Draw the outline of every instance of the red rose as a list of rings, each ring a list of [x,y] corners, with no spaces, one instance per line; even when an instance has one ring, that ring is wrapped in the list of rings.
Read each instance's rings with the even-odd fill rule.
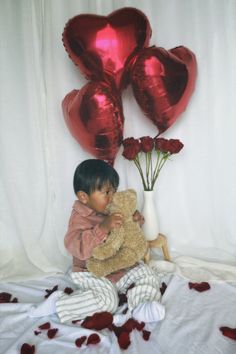
[[[122,154],[126,159],[130,160],[134,160],[139,152],[141,151],[141,145],[138,139],[130,138],[129,138],[128,144],[127,141],[128,139],[126,139],[126,143],[125,140],[123,143],[124,147],[123,153]],[[125,142],[125,145],[124,143]]]
[[[167,139],[163,138],[156,138],[155,141],[155,149],[163,152],[168,152],[169,150],[169,141]]]
[[[180,140],[176,139],[170,139],[169,142],[169,146],[168,150],[171,154],[175,154],[179,152],[183,147],[184,146],[182,142]]]
[[[144,190],[153,190],[155,184],[160,172],[164,165],[167,160],[169,159],[170,155],[178,153],[184,146],[180,140],[176,139],[167,139],[158,137],[152,138],[149,136],[144,136],[136,140],[134,137],[126,138],[123,142],[124,149],[122,154],[125,158],[129,160],[134,161],[136,167],[141,177]],[[144,159],[140,159],[138,154],[142,151],[142,154],[146,154]],[[142,166],[143,162],[145,164],[143,168]],[[153,159],[153,154],[155,156]],[[121,300],[125,300],[125,298]]]
[[[135,142],[138,140],[132,137],[131,137],[124,139],[122,143],[125,148],[127,145],[131,145],[135,143]]]
[[[147,152],[149,152],[153,150],[154,144],[154,139],[149,136],[144,136],[146,137],[142,137],[140,138],[141,146],[141,150],[146,153]]]

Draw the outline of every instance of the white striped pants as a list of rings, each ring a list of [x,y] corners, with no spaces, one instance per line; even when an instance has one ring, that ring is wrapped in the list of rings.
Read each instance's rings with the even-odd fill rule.
[[[72,272],[71,277],[74,283],[78,286],[78,290],[74,291],[71,295],[64,294],[57,300],[56,305],[57,313],[61,322],[68,322],[74,320],[83,319],[88,316],[90,316],[97,312],[107,311],[112,313],[116,312],[118,305],[118,293],[127,293],[127,302],[129,310],[131,311],[139,304],[148,301],[158,301],[160,298],[159,282],[157,277],[152,269],[142,262],[137,266],[129,270],[115,285],[105,277],[98,278],[89,272]],[[127,291],[131,284],[135,284],[136,285]]]

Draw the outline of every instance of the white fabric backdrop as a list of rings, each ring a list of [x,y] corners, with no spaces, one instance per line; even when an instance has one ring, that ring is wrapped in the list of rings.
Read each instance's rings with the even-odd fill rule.
[[[143,11],[149,19],[152,29],[151,44],[169,49],[181,45],[188,47],[197,55],[198,73],[196,89],[186,110],[164,136],[168,138],[179,138],[185,145],[184,149],[166,164],[157,183],[155,191],[161,231],[168,236],[171,254],[184,255],[236,264],[236,223],[235,214],[236,206],[235,103],[236,81],[236,48],[235,44],[236,28],[236,0],[129,0],[125,1],[89,0],[0,0],[0,153],[1,171],[0,188],[1,192],[0,203],[0,279],[5,280],[19,279],[64,271],[71,262],[63,246],[63,240],[74,199],[72,179],[76,165],[83,160],[91,157],[71,136],[64,121],[60,104],[65,95],[74,88],[79,89],[87,82],[65,52],[61,39],[63,28],[68,20],[78,14],[87,13],[106,15],[117,9],[127,6],[135,7]],[[125,121],[124,137],[132,136],[155,135],[157,130],[144,116],[138,107],[129,88],[123,94]],[[141,181],[133,165],[122,158],[120,151],[116,159],[115,166],[121,177],[120,189],[131,187],[138,191],[139,207],[142,203],[142,190]]]

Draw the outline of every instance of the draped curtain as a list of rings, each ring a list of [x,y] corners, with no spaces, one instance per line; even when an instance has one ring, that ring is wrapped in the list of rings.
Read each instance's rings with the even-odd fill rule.
[[[78,163],[92,156],[79,145],[69,132],[63,118],[61,103],[65,95],[73,89],[80,89],[87,81],[68,56],[60,39],[66,22],[76,15],[86,13],[106,15],[117,9],[128,6],[140,9],[148,17],[152,30],[150,44],[168,49],[181,45],[186,46],[195,53],[198,65],[198,72],[195,90],[185,111],[171,128],[163,136],[179,139],[184,143],[184,150],[167,162],[158,179],[155,189],[155,195],[161,232],[167,235],[172,256],[183,255],[235,264],[236,248],[236,153],[235,133],[236,129],[235,103],[236,81],[236,2],[232,0],[96,0],[1,0],[0,5],[0,279],[5,281],[18,280],[63,272],[69,267],[71,260],[64,247],[63,241],[74,198],[72,183],[74,170]],[[130,86],[122,94],[125,119],[124,137],[155,136],[157,132],[155,127],[142,113],[135,100]],[[139,209],[142,204],[142,187],[140,177],[133,164],[123,158],[121,148],[115,160],[115,167],[120,175],[120,189],[133,188],[137,190]]]

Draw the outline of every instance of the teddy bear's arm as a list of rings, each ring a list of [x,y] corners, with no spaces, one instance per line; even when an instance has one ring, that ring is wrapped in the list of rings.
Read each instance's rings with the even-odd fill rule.
[[[124,229],[122,226],[118,229],[116,229],[112,231],[111,232],[106,240],[101,244],[95,247],[93,250],[92,256],[97,259],[99,260],[103,260],[111,257],[115,255],[120,248],[124,241]]]

